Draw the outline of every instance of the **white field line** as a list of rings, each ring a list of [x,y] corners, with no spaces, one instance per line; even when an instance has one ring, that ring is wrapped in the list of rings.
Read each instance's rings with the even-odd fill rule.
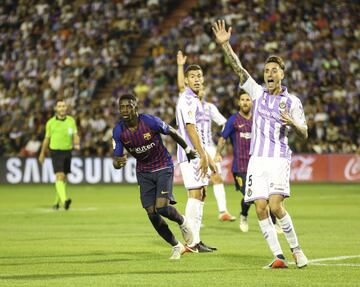
[[[360,262],[359,264],[355,263],[336,263],[332,264],[330,263],[320,263],[318,262],[331,261],[336,261],[355,258],[360,258],[360,255],[351,255],[349,256],[341,256],[324,258],[312,259],[310,259],[308,263],[309,265],[324,266],[345,266],[356,267],[360,267]],[[290,264],[295,264],[294,262],[290,262]]]
[[[313,259],[309,260],[309,263],[313,263],[327,261],[335,261],[348,259],[355,258],[360,258],[360,255],[352,255],[350,256],[341,256],[325,258]]]

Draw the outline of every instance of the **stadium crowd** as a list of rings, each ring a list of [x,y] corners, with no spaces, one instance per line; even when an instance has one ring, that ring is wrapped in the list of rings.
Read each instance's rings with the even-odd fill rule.
[[[4,0],[0,6],[0,120],[1,124],[0,155],[5,156],[19,155],[32,156],[38,153],[41,140],[44,134],[44,126],[46,119],[53,114],[53,109],[56,98],[66,98],[72,114],[76,117],[81,125],[80,135],[86,138],[106,139],[106,148],[111,138],[107,137],[111,121],[102,112],[102,108],[92,106],[92,100],[99,89],[110,79],[118,77],[129,59],[131,53],[147,33],[159,24],[170,8],[179,1],[173,0],[123,1],[76,1],[64,0],[50,1],[40,0],[18,1]],[[83,151],[86,155],[98,153],[97,142],[92,141],[89,149],[85,144]]]
[[[215,103],[226,116],[235,112],[234,98],[237,91],[238,80],[212,39],[211,25],[216,19],[223,18],[236,30],[232,35],[231,43],[239,55],[243,65],[255,79],[262,83],[263,61],[271,54],[278,54],[286,60],[286,79],[285,84],[289,86],[289,90],[302,100],[307,118],[309,130],[309,139],[305,145],[301,142],[293,141],[293,151],[300,152],[331,153],[348,153],[355,152],[360,143],[360,103],[359,99],[360,83],[360,24],[356,18],[360,9],[360,5],[347,1],[340,2],[328,1],[306,1],[294,3],[290,1],[198,1],[198,7],[167,35],[152,38],[152,43],[148,57],[144,63],[144,70],[142,78],[136,88],[146,83],[150,92],[144,94],[146,107],[151,110],[157,109],[159,114],[165,115],[168,121],[172,120],[177,96],[174,87],[176,76],[175,51],[182,48],[189,57],[188,63],[199,63],[205,71],[208,100]]]
[[[116,119],[115,105],[119,94],[123,91],[134,91],[139,98],[144,111],[157,115],[170,124],[175,125],[175,107],[178,94],[176,86],[176,53],[180,48],[188,57],[188,63],[199,63],[204,69],[207,100],[214,103],[224,115],[228,116],[236,111],[234,101],[237,91],[238,80],[212,37],[211,24],[221,17],[236,30],[230,42],[239,55],[243,65],[256,80],[262,82],[263,61],[271,54],[278,54],[286,60],[286,86],[302,100],[309,127],[309,138],[305,145],[293,139],[292,147],[295,152],[335,153],[354,153],[360,144],[360,22],[356,19],[360,12],[360,4],[355,1],[274,1],[198,0],[195,8],[166,34],[161,33],[161,25],[175,1],[168,0],[140,1],[6,1],[0,6],[0,119],[1,123],[0,156],[26,155],[37,155],[43,137],[45,120],[53,113],[54,98],[64,96],[79,124],[83,155],[111,155],[111,127]],[[142,41],[149,41],[149,51],[133,82],[122,77],[123,69],[135,48]],[[100,88],[113,78],[119,78],[119,87],[95,105],[93,99]]]

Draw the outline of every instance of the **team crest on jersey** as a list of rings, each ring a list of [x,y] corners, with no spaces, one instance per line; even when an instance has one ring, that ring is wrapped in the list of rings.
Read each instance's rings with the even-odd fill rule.
[[[285,102],[280,102],[279,105],[280,110],[281,109],[285,109],[286,105]]]
[[[150,140],[151,139],[151,135],[150,132],[148,133],[143,134],[144,139],[146,140]]]
[[[247,195],[249,198],[252,194],[252,190],[249,188],[247,191]]]

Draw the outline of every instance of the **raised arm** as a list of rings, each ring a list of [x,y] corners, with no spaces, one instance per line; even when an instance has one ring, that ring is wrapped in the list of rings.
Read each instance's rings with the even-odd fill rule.
[[[233,50],[229,42],[232,28],[230,26],[227,32],[225,26],[225,20],[217,20],[219,21],[215,22],[212,28],[214,34],[216,38],[217,43],[221,46],[226,56],[228,57],[230,64],[237,75],[239,76],[240,80],[240,85],[243,85],[245,83],[249,76],[246,70],[243,68],[239,59]]]
[[[184,91],[185,89],[184,70],[184,66],[186,62],[187,57],[183,55],[182,51],[179,50],[177,54],[177,65],[178,69],[177,76],[177,82],[180,93]]]

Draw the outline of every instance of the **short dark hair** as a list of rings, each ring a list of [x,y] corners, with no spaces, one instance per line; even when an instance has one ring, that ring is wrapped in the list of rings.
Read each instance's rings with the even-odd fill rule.
[[[192,64],[188,66],[187,67],[185,70],[185,77],[187,77],[189,72],[192,71],[198,70],[202,71],[202,69],[199,65],[195,64]]]
[[[281,57],[274,55],[270,56],[269,56],[265,62],[265,66],[267,63],[274,62],[272,63],[277,63],[283,71],[284,69],[285,71],[285,65],[283,59]]]
[[[137,106],[137,100],[136,96],[130,93],[126,93],[128,94],[122,94],[119,99],[119,105],[121,101],[126,100],[134,101]]]
[[[244,89],[240,88],[239,87],[237,95],[239,99],[241,95],[244,94],[248,94]]]

